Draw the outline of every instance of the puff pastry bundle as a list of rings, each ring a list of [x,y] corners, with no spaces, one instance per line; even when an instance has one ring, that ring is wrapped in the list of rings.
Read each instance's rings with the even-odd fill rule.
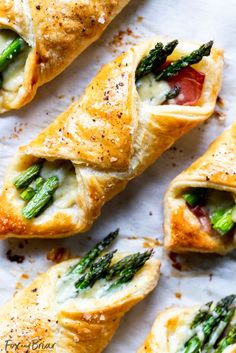
[[[235,234],[235,213],[236,191],[235,158],[236,134],[236,123],[231,128],[225,131],[209,148],[206,153],[173,180],[168,189],[164,200],[165,214],[164,226],[165,238],[165,246],[169,249],[177,252],[188,251],[213,252],[221,254],[225,254],[236,247]]]
[[[118,327],[123,316],[135,305],[146,297],[155,287],[159,278],[160,262],[152,256],[152,251],[148,251],[128,254],[120,251],[104,253],[106,249],[115,238],[118,231],[110,234],[85,255],[81,260],[76,259],[65,261],[53,267],[33,281],[31,285],[18,293],[14,298],[0,309],[1,314],[0,331],[0,350],[12,353],[17,350],[13,344],[18,344],[17,352],[22,353],[28,348],[28,352],[53,352],[70,353],[74,352],[87,353],[100,353],[107,346]]]
[[[127,0],[113,0],[109,1],[101,0],[93,0],[89,1],[77,0],[62,1],[56,0],[52,1],[48,0],[1,0],[0,9],[0,113],[12,109],[18,109],[33,99],[38,87],[51,80],[61,72],[85,49],[100,36],[107,26],[129,1]],[[6,61],[13,61],[6,69]],[[2,59],[6,60],[2,67]]]
[[[158,316],[153,326],[151,331],[144,344],[137,353],[202,353],[206,352],[217,353],[236,353],[236,336],[235,313],[235,304],[234,306],[235,295],[231,295],[222,299],[218,302],[214,304],[210,302],[201,307],[197,306],[186,308],[173,308],[167,309]]]
[[[209,54],[199,59],[199,45],[191,43],[174,41],[167,44],[167,39],[157,38],[146,42],[131,49],[103,67],[88,87],[83,96],[63,113],[45,130],[34,140],[20,149],[6,175],[3,192],[0,199],[0,237],[63,237],[88,230],[99,215],[104,204],[123,189],[131,179],[140,174],[180,137],[192,128],[209,117],[213,111],[220,87],[223,61],[222,51],[212,47],[210,53],[211,42],[200,47]],[[152,72],[140,79],[140,73],[150,71],[150,65],[146,65],[151,56],[156,55],[156,60],[160,62],[158,52],[167,57],[166,52],[170,53],[170,46],[172,51],[167,60],[179,64],[178,59],[194,51],[200,61],[191,68],[186,68],[188,75],[200,76],[201,83],[196,82],[197,101],[195,90],[192,96],[183,102],[184,97],[178,82],[161,80],[157,82]],[[32,177],[39,176],[39,185],[42,180],[49,179],[40,194],[41,207],[35,212],[34,203],[39,201],[36,195],[30,202],[31,194],[39,187],[34,185],[26,190],[26,196],[24,192]],[[193,81],[192,76],[187,76],[189,88]],[[28,184],[22,181],[22,174],[28,178]],[[43,209],[43,197],[47,204],[47,210]],[[187,82],[182,82],[183,93]],[[182,80],[186,78],[177,76],[173,77]],[[172,98],[179,94],[178,101]],[[158,40],[166,44],[160,44]]]

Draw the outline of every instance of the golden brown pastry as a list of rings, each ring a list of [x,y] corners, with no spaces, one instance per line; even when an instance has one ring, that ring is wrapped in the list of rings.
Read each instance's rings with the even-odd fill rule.
[[[18,109],[33,99],[36,93],[38,87],[51,80],[65,69],[77,56],[100,36],[107,26],[113,19],[130,0],[112,0],[108,1],[102,0],[97,1],[93,0],[89,1],[79,0],[61,1],[57,0],[50,1],[42,0],[2,0],[0,4],[0,75],[3,81],[2,84],[0,79],[0,113],[12,109]],[[2,66],[1,54],[18,35],[25,41],[19,50],[16,59],[9,56],[9,60],[13,62],[8,67]]]
[[[207,352],[216,353],[236,353],[236,336],[235,313],[235,306],[233,302],[235,299],[235,295],[231,295],[222,299],[214,305],[212,302],[206,304],[201,307],[197,306],[186,308],[179,308],[175,307],[164,310],[156,319],[150,333],[145,341],[143,346],[138,350],[138,353],[203,353]]]
[[[164,225],[165,245],[167,249],[177,252],[189,251],[204,252],[213,252],[221,254],[225,254],[236,247],[235,234],[235,209],[236,193],[235,189],[236,185],[235,164],[236,128],[236,123],[231,128],[227,130],[214,142],[210,146],[206,153],[173,180],[166,193],[164,203],[165,215]]]
[[[171,78],[175,83],[165,80],[156,80],[153,73],[145,75],[137,80],[137,71],[140,75],[140,68],[147,60],[146,56],[155,45],[157,39],[150,40],[131,49],[103,67],[88,87],[83,96],[63,113],[45,130],[35,139],[20,149],[6,175],[3,192],[0,198],[0,237],[63,237],[88,230],[100,214],[102,205],[126,187],[129,180],[140,174],[180,137],[192,128],[209,117],[214,109],[216,98],[220,88],[223,61],[222,51],[208,45],[208,56],[204,56],[200,62],[180,73]],[[33,167],[33,178],[49,180],[43,191],[36,191],[46,197],[45,210],[43,201],[32,213],[37,196],[31,197],[38,188],[33,181],[33,190],[24,192],[29,185],[31,177],[26,184],[20,180],[25,173],[31,172]],[[196,44],[180,42],[175,49],[177,42],[172,41],[171,45],[173,52],[167,59],[174,63],[179,57],[187,55],[200,47]],[[186,93],[184,80],[188,80],[188,85],[193,93],[190,98]],[[167,46],[158,45],[163,54]],[[196,82],[189,74],[197,77]],[[180,95],[173,99],[173,93]],[[197,80],[200,75],[201,85]],[[179,92],[183,83],[183,90]],[[161,40],[166,43],[166,39]]]
[[[114,267],[128,254],[123,252],[100,254],[98,245],[81,260],[76,259],[65,261],[53,267],[35,279],[28,287],[21,291],[10,301],[1,308],[0,333],[0,350],[11,353],[16,352],[21,353],[25,352],[32,353],[46,352],[69,353],[75,352],[86,353],[101,353],[112,338],[117,329],[124,314],[140,301],[144,299],[156,286],[159,278],[160,262],[153,257],[149,259],[151,251],[143,253],[129,254],[129,260],[123,268],[120,263],[120,272]],[[107,247],[114,236],[113,232],[99,244],[101,252]],[[134,269],[133,276],[124,280],[124,271],[130,268]],[[96,278],[90,275],[97,267]],[[138,264],[137,257],[142,260]],[[98,273],[99,268],[103,270]]]

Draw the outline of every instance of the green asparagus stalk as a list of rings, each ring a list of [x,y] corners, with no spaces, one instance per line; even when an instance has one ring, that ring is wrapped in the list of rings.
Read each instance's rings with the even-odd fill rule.
[[[209,340],[207,344],[205,345],[203,350],[202,353],[210,353],[214,347],[217,342],[220,338],[226,328],[229,324],[235,312],[235,308],[233,308],[229,310],[219,323],[217,327],[213,330],[209,338]]]
[[[213,302],[212,301],[202,306],[199,310],[197,314],[194,318],[194,319],[191,324],[190,328],[193,329],[196,327],[206,319],[209,313],[211,306]]]
[[[45,179],[43,177],[39,176],[35,181],[35,185],[36,191],[39,191],[45,182]]]
[[[140,255],[140,253],[135,253],[137,254],[132,254],[125,257],[119,261],[109,268],[106,276],[106,280],[108,281],[112,280],[115,276],[119,274],[125,269],[131,266],[132,266],[133,262],[138,260]]]
[[[147,256],[149,259],[153,252],[153,250],[149,250],[142,254],[138,252],[139,253],[132,254],[125,257],[119,261],[109,268],[106,278],[109,281],[115,277],[117,275],[123,273],[121,272],[131,267],[133,267],[137,266],[143,262],[143,258],[144,260]]]
[[[98,257],[115,239],[118,236],[119,230],[118,228],[116,231],[112,232],[109,234],[100,242],[83,257],[76,265],[71,268],[68,274],[80,274],[84,272],[88,267],[90,267],[93,263]]]
[[[224,235],[226,234],[233,228],[235,224],[233,220],[232,219],[232,214],[235,208],[235,206],[233,206],[233,207],[225,209],[221,209],[214,212],[210,217],[212,223],[213,229],[217,230],[216,231],[222,235]]]
[[[199,204],[205,196],[207,189],[203,188],[194,188],[189,191],[183,194],[183,197],[186,202],[192,207],[193,207]]]
[[[55,192],[59,185],[59,180],[57,176],[53,176],[48,178],[40,189],[23,209],[22,213],[25,218],[27,219],[31,219],[36,216],[39,215],[43,208],[44,209],[48,206]]]
[[[3,72],[8,66],[25,48],[26,47],[26,43],[22,38],[18,37],[16,39],[12,41],[8,47],[0,54],[0,72]]]
[[[25,201],[30,201],[32,199],[36,192],[40,190],[40,189],[43,185],[45,181],[45,179],[41,177],[38,177],[35,181],[31,182],[31,184],[24,190],[20,193],[20,197]]]
[[[230,309],[231,304],[232,304],[236,297],[235,295],[230,295],[220,300],[216,305],[216,306],[213,311],[209,314],[208,318],[197,326],[198,328],[198,332],[201,332],[201,334],[196,333],[186,342],[184,346],[183,353],[199,353],[199,350],[204,346],[205,342],[207,342],[212,332],[215,328],[225,317]]]
[[[19,176],[14,180],[14,184],[17,189],[22,189],[26,187],[37,177],[39,173],[41,168],[41,164],[34,164],[23,172],[19,174]]]
[[[174,61],[167,67],[160,72],[156,77],[157,81],[161,80],[165,80],[179,73],[182,69],[194,64],[195,64],[201,61],[204,56],[209,56],[213,45],[213,41],[209,41],[208,43],[204,44],[198,49],[194,51],[189,55],[181,58],[178,60]]]
[[[75,287],[77,291],[79,291],[84,289],[93,287],[93,286],[97,280],[98,280],[104,276],[107,270],[110,265],[111,261],[116,250],[102,256],[98,261],[91,266],[90,270],[81,277],[79,279],[75,284]]]
[[[28,201],[32,199],[35,194],[35,189],[33,189],[33,188],[29,186],[30,187],[28,187],[23,191],[20,193],[20,197],[25,201]]]
[[[112,279],[115,275],[117,275],[117,279],[111,285],[108,289],[109,290],[119,287],[119,286],[128,282],[132,280],[132,279],[135,275],[142,267],[151,256],[153,254],[153,250],[148,250],[147,252],[134,254],[126,257],[114,265],[108,273],[108,279]]]
[[[148,55],[143,58],[139,64],[136,70],[136,81],[142,77],[152,72],[157,68],[166,62],[167,57],[173,52],[179,41],[175,40],[171,42],[169,42],[164,48],[162,43],[158,42],[154,48],[150,51]]]
[[[236,343],[236,324],[234,324],[228,333],[219,343],[216,350],[215,349],[215,353],[223,353],[224,350],[229,346]]]
[[[180,87],[176,85],[177,86],[175,86],[168,92],[166,96],[166,100],[168,100],[176,98],[179,94],[181,90],[181,88]]]
[[[198,336],[196,335],[194,336],[187,341],[185,345],[187,347],[184,349],[184,353],[198,353],[200,352],[201,342]]]

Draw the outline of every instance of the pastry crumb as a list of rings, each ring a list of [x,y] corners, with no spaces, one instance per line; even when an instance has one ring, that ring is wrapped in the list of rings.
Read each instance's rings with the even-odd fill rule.
[[[177,299],[181,299],[182,298],[182,294],[180,292],[176,292],[175,295],[175,296]]]
[[[52,248],[47,254],[47,260],[49,260],[56,263],[59,263],[63,261],[67,260],[71,258],[71,255],[69,250],[65,248]]]

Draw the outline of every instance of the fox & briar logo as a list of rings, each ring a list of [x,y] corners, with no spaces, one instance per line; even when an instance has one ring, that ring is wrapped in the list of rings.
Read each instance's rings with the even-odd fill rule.
[[[19,342],[18,343],[14,342],[11,340],[6,340],[5,343],[5,351],[6,353],[10,353],[14,351],[16,351],[16,352],[20,350],[25,349],[25,352],[27,352],[39,350],[46,351],[53,350],[55,347],[56,343],[44,342],[43,341],[39,339],[34,339],[36,340],[33,340],[27,344],[26,344]]]

